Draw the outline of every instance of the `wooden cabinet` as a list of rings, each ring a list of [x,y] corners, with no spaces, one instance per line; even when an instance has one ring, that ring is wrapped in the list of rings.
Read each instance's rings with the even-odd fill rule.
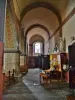
[[[49,61],[49,55],[45,55],[37,57],[40,58],[38,60],[39,68],[43,70],[46,70],[50,68],[50,62],[49,64],[50,59]]]

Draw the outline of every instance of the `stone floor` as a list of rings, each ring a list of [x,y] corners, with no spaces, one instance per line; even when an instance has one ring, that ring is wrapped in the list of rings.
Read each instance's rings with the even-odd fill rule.
[[[39,77],[40,70],[38,69],[29,69],[28,74],[23,77],[23,79],[16,84],[10,87],[9,88],[9,89],[4,92],[3,95],[3,100],[66,100],[66,96],[69,95],[73,94],[72,93],[72,90],[70,89],[69,88],[67,83],[63,83],[59,82],[61,83],[56,82],[52,82],[49,84],[40,84]]]

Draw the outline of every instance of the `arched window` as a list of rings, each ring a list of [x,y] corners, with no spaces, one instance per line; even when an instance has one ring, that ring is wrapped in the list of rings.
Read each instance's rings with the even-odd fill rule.
[[[40,42],[36,42],[34,43],[33,44],[33,54],[36,55],[42,54],[42,43]]]
[[[35,53],[41,53],[41,47],[40,43],[35,43]]]

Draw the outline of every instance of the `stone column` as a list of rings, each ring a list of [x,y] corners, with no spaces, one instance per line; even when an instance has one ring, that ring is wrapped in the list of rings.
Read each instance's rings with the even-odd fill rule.
[[[24,42],[24,50],[26,56],[26,48],[27,50],[26,45],[26,37],[25,35]]]
[[[4,24],[5,14],[6,0],[0,0],[0,100],[2,100],[3,86],[3,76],[2,72],[3,66],[3,51],[4,45],[3,47],[4,35]]]
[[[29,56],[33,56],[33,45],[31,44],[29,44]]]

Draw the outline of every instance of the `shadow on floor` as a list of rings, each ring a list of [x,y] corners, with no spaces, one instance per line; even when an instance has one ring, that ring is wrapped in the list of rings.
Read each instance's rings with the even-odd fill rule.
[[[35,96],[33,94],[28,88],[29,87],[25,86],[23,82],[20,82],[11,87],[9,87],[9,89],[4,92],[3,95],[3,100],[37,100]]]

